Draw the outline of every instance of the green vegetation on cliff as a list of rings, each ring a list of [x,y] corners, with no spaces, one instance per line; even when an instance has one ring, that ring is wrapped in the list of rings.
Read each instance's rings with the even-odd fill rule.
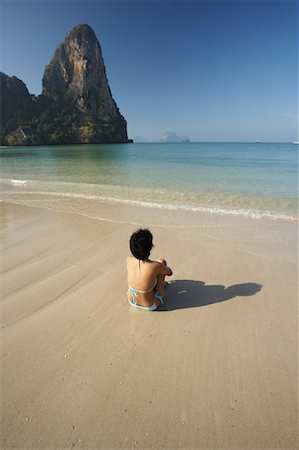
[[[92,29],[87,25],[79,25],[72,30],[65,40],[56,50],[51,62],[46,66],[43,79],[43,94],[37,97],[29,93],[25,84],[16,77],[12,77],[0,72],[0,145],[72,144],[77,143],[119,143],[128,142],[126,125],[126,121],[120,113],[116,104],[112,97],[108,83],[100,46]]]

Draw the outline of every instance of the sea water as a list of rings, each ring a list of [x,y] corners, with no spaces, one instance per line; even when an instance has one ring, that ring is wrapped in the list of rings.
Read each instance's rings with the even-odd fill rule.
[[[98,201],[122,205],[140,205],[144,207],[165,210],[200,211],[214,214],[248,216],[256,219],[265,217],[274,220],[298,221],[298,145],[282,143],[135,143],[129,144],[48,146],[32,147],[8,147],[0,149],[0,190],[2,200],[22,203],[28,201],[46,202],[47,199],[80,199],[80,201]]]

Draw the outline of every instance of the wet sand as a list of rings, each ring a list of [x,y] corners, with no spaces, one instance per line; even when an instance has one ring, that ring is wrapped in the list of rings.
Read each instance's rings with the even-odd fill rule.
[[[204,218],[198,227],[177,220],[164,224],[153,216],[149,226],[154,236],[153,258],[165,257],[173,270],[163,311],[145,312],[132,309],[126,301],[125,259],[128,253],[128,238],[138,225],[147,226],[149,218],[141,212],[133,217],[130,211],[120,210],[118,222],[108,211],[102,220],[47,209],[2,203],[1,235],[2,377],[2,423],[1,448],[35,449],[60,448],[105,449],[109,448],[198,449],[295,449],[298,445],[298,399],[297,230],[295,225],[247,219],[239,223],[220,218]]]

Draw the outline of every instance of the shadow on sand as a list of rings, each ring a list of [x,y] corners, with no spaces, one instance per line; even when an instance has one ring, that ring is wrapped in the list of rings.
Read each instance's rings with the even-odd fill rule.
[[[208,305],[232,299],[232,298],[240,296],[250,296],[254,295],[262,289],[262,285],[250,282],[234,285],[227,287],[220,285],[206,285],[204,281],[186,280],[174,280],[167,285],[165,292],[165,298],[164,305],[159,308],[159,311],[168,311],[178,309],[196,307]]]

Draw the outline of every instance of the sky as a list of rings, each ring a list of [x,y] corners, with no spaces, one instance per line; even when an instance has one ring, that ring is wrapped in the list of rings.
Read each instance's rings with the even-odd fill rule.
[[[78,1],[62,0],[0,0],[0,70],[8,75],[20,78],[26,85],[30,93],[37,95],[41,93],[44,68],[50,62],[55,50],[74,26],[85,23],[92,27],[101,45],[108,79],[112,94],[121,112],[127,120],[129,137],[135,139],[158,140],[164,135],[189,137],[191,141],[292,141],[298,138],[298,0],[114,0],[85,0]]]

